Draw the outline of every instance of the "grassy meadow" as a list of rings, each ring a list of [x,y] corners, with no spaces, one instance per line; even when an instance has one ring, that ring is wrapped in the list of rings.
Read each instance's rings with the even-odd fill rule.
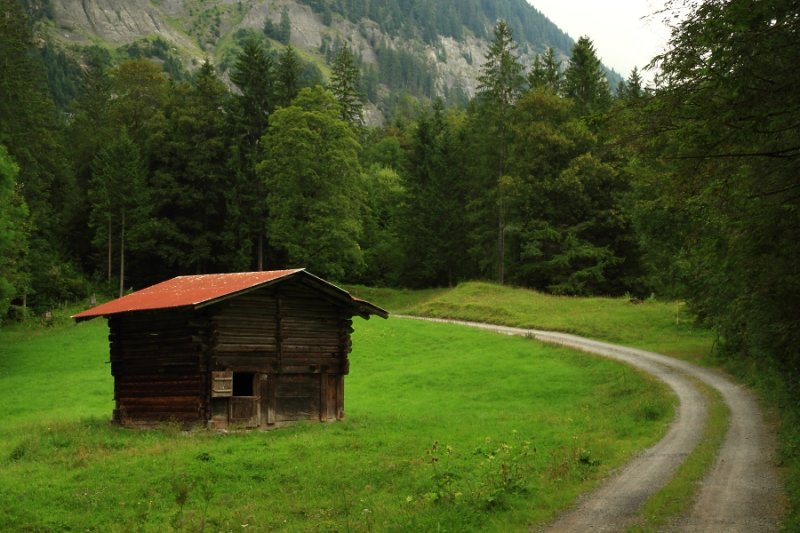
[[[0,405],[6,407],[0,432],[0,530],[39,531],[525,531],[532,524],[542,524],[638,450],[659,439],[672,418],[673,399],[663,386],[622,365],[565,349],[462,327],[396,319],[356,320],[350,376],[346,379],[346,419],[332,424],[307,423],[268,432],[184,432],[170,425],[151,431],[126,430],[108,424],[114,402],[105,321],[97,320],[75,325],[60,317],[53,326],[17,325],[0,329]],[[443,292],[396,294],[392,297],[410,307]]]

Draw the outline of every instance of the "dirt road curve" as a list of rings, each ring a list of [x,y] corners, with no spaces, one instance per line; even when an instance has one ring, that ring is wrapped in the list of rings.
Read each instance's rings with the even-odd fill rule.
[[[601,342],[567,334],[452,320],[424,319],[434,321],[460,324],[510,335],[530,336],[544,342],[562,345],[614,359],[636,367],[662,380],[675,391],[680,401],[677,416],[665,437],[616,473],[598,489],[582,498],[574,507],[547,528],[547,532],[610,532],[625,531],[637,517],[641,504],[669,480],[674,471],[694,448],[702,436],[706,415],[705,400],[687,376],[698,379],[719,391],[730,410],[730,427],[713,469],[704,480],[691,510],[682,518],[668,527],[666,531],[714,533],[754,533],[779,531],[783,509],[784,493],[772,460],[775,447],[774,436],[765,423],[755,400],[748,391],[715,372],[678,360],[654,353]]]

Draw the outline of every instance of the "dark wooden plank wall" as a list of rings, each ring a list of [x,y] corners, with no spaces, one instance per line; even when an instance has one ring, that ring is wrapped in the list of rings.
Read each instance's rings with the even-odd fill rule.
[[[131,313],[109,317],[111,366],[112,374],[115,378],[115,392],[116,408],[114,412],[114,420],[125,425],[144,425],[172,420],[187,423],[203,422],[206,417],[204,397],[208,388],[208,376],[205,352],[207,326],[201,315],[166,310],[168,311]]]
[[[348,354],[351,349],[352,322],[349,315],[338,305],[327,300],[319,291],[297,282],[260,290],[239,296],[219,305],[211,318],[211,367],[216,370],[231,369],[240,372],[269,373],[268,389],[262,392],[261,405],[262,417],[269,424],[301,419],[333,420],[343,417],[343,375],[349,372]],[[215,419],[219,420],[219,410],[215,408]]]
[[[320,298],[320,294],[308,288],[295,285],[245,294],[220,305],[219,311],[214,313],[211,319],[211,352],[215,369],[234,368],[240,371],[268,371],[278,373],[314,373],[327,372],[346,375],[348,369],[347,356],[351,349],[352,320],[339,307]]]

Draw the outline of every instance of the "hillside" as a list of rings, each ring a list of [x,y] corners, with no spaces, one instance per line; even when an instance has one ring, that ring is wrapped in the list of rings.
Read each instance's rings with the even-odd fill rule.
[[[478,74],[496,19],[506,19],[513,30],[523,64],[528,65],[533,56],[552,46],[561,60],[568,58],[574,41],[524,0],[502,0],[489,3],[476,0],[347,1],[295,0],[227,0],[219,3],[208,0],[27,0],[42,43],[59,52],[51,52],[51,85],[68,85],[79,69],[69,63],[85,62],[89,50],[96,55],[98,50],[120,57],[152,56],[167,62],[172,75],[179,75],[177,65],[190,71],[208,57],[224,75],[242,39],[252,35],[264,39],[278,49],[290,43],[317,74],[324,76],[333,51],[346,42],[360,59],[365,93],[370,103],[367,110],[369,122],[380,122],[391,101],[403,93],[425,98],[440,96],[447,100],[464,102],[476,92]],[[68,104],[70,89],[55,87],[56,98],[64,108]],[[611,87],[615,86],[619,76],[612,72]]]

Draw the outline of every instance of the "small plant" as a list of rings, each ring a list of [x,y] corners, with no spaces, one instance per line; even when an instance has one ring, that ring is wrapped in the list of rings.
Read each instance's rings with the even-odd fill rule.
[[[534,461],[536,449],[530,441],[521,439],[514,429],[511,444],[504,442],[494,446],[490,437],[485,440],[486,447],[477,449],[476,453],[484,458],[481,466],[484,474],[479,487],[480,498],[487,508],[502,507],[505,497],[512,494],[522,494],[528,491],[530,477],[534,469]]]
[[[426,452],[428,458],[427,462],[431,465],[433,472],[431,479],[434,483],[436,490],[425,494],[425,499],[431,501],[453,501],[462,495],[455,487],[455,483],[459,476],[450,469],[449,459],[453,452],[453,448],[449,444],[442,448],[437,440],[432,445]],[[441,463],[442,458],[446,461]]]
[[[577,451],[578,462],[582,465],[590,467],[595,467],[600,465],[601,461],[593,457],[591,450],[582,448]]]
[[[469,460],[465,457],[464,465],[457,469],[453,464],[454,448],[449,445],[443,446],[436,440],[426,452],[426,463],[430,464],[433,472],[430,478],[433,482],[434,489],[423,494],[421,500],[425,502],[442,504],[469,503],[477,504],[486,510],[504,508],[506,496],[513,494],[522,494],[528,491],[530,479],[534,469],[535,448],[530,441],[522,440],[514,430],[514,438],[507,442],[496,443],[490,438],[486,438],[483,445],[475,450],[473,457],[478,458],[478,464],[469,464]],[[409,495],[406,501],[410,503],[418,501]]]

